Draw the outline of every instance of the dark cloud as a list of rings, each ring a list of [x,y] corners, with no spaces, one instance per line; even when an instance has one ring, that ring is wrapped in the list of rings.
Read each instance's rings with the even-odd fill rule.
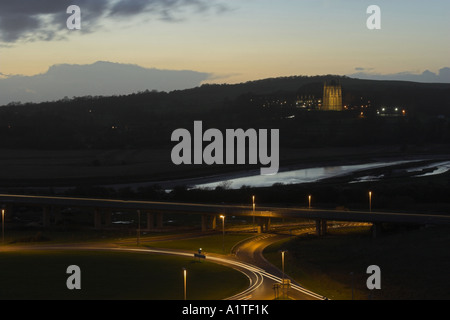
[[[94,24],[97,23],[109,6],[109,0],[97,0],[93,1],[89,0],[18,0],[14,1],[0,1],[0,40],[9,43],[21,40],[26,41],[47,40],[63,39],[62,33],[67,32],[66,25],[66,21],[69,16],[66,12],[67,8],[72,4],[80,6],[84,18]]]
[[[37,102],[58,100],[67,97],[92,95],[93,96],[102,95],[106,96],[128,94],[140,91],[150,90],[167,91],[180,90],[199,86],[202,82],[208,80],[212,75],[208,73],[185,70],[165,70],[145,68],[135,65],[106,62],[97,62],[90,65],[70,65],[66,64],[53,66],[45,73],[33,76],[10,76],[1,74],[0,81],[0,107],[13,101],[22,102]]]
[[[183,20],[190,13],[214,13],[219,14],[227,10],[227,5],[217,2],[223,0],[17,0],[13,1],[0,1],[0,41],[7,43],[13,43],[17,41],[55,40],[62,39],[67,31],[66,26],[66,21],[69,16],[65,10],[71,5],[78,5],[82,11],[82,32],[92,32],[99,26],[104,19],[128,18],[140,15],[146,15],[160,20],[171,21]]]
[[[227,10],[227,6],[212,0],[137,0],[133,1],[125,0],[120,0],[111,8],[110,15],[113,16],[118,16],[123,17],[132,16],[144,13],[148,15],[157,16],[160,20],[171,21],[179,21],[186,11],[189,10],[198,13],[212,12],[217,13],[221,13]]]

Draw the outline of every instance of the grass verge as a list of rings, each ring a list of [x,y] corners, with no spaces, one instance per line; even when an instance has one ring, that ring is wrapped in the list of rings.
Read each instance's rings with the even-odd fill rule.
[[[450,276],[448,272],[450,265],[450,252],[448,248],[450,241],[450,233],[448,228],[433,228],[391,232],[374,239],[369,229],[365,228],[355,228],[343,230],[330,230],[327,236],[320,238],[309,235],[298,237],[290,241],[281,242],[267,248],[264,253],[267,259],[281,268],[280,249],[287,249],[285,265],[286,273],[308,288],[331,299],[338,300],[351,300],[353,287],[353,298],[359,300],[373,299],[384,300],[433,300],[449,299]],[[381,290],[369,291],[366,282],[370,275],[366,269],[371,265],[378,265],[381,269]]]
[[[217,234],[201,237],[189,239],[170,241],[156,242],[149,244],[143,244],[148,247],[153,247],[186,250],[196,252],[201,247],[204,253],[229,254],[231,250],[235,244],[248,238],[254,236],[254,234],[247,234],[235,233],[225,234],[225,238],[221,233],[217,233]]]
[[[137,300],[182,300],[184,295],[183,276],[182,267],[187,268],[187,299],[192,300],[219,300],[235,294],[248,287],[248,280],[246,276],[235,270],[219,265],[207,262],[196,262],[192,259],[172,256],[163,256],[139,253],[114,252],[66,251],[17,251],[1,252],[2,271],[0,275],[1,288],[0,293],[0,300]],[[66,274],[67,266],[76,265],[81,268],[81,290],[69,290],[65,284],[70,274]]]

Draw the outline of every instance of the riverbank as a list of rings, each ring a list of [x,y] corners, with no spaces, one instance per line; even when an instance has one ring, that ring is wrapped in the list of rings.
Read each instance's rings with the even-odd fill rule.
[[[43,150],[0,150],[0,166],[8,169],[0,171],[0,188],[4,191],[10,189],[16,190],[27,188],[57,192],[78,186],[99,186],[111,188],[135,188],[156,185],[169,189],[179,186],[193,186],[255,175],[259,175],[259,166],[174,166],[170,159],[170,150],[162,149],[160,150],[65,150],[61,151]],[[450,150],[447,146],[435,146],[400,148],[393,146],[384,146],[361,148],[325,148],[303,149],[281,149],[280,154],[280,174],[289,171],[312,168],[354,165],[376,162],[395,161],[409,161],[424,159],[435,159],[447,156],[442,150]]]

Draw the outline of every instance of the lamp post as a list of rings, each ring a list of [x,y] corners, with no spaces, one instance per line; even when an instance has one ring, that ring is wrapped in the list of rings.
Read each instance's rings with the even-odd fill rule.
[[[255,228],[255,197],[253,194],[252,198],[253,208],[253,225],[254,231],[256,231]]]
[[[354,278],[353,280],[354,273],[352,272],[350,272],[351,280],[351,299],[354,300]]]
[[[225,252],[224,245],[225,230],[224,227],[225,216],[224,215],[220,215],[221,220],[222,218],[222,223],[223,239],[222,243],[223,247],[223,253]]]
[[[183,268],[184,284],[184,300],[186,300],[187,292],[187,272],[186,268]]]
[[[140,210],[137,210],[138,216],[138,222],[137,237],[137,246],[140,246],[140,212],[141,214]]]
[[[2,216],[2,242],[4,245],[4,221],[5,209],[2,208],[1,210]]]
[[[282,266],[283,278],[283,282],[284,284],[285,274],[285,253],[288,251],[284,250],[282,252],[281,250],[282,256]]]
[[[287,297],[286,296],[287,286],[287,282],[285,280],[285,253],[289,251],[286,250],[282,250],[281,252],[282,256],[282,282],[283,298]]]
[[[372,191],[369,191],[369,209],[371,213],[372,211]]]
[[[308,197],[309,209],[311,209],[311,203],[312,197],[310,194]]]

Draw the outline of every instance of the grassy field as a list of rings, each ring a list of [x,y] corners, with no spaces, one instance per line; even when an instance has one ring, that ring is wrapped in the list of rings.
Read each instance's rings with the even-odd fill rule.
[[[171,241],[157,242],[149,244],[144,244],[145,246],[163,248],[174,249],[189,250],[195,252],[200,248],[202,248],[203,252],[206,253],[228,254],[231,250],[235,244],[248,238],[254,236],[254,234],[247,234],[234,233],[230,234],[225,234],[225,238],[220,234],[216,234],[208,236],[190,239],[179,241]]]
[[[314,236],[304,236],[282,243],[278,243],[266,249],[265,256],[273,263],[281,268],[280,248],[287,249],[285,269],[286,273],[308,288],[323,295],[335,300],[347,300],[352,299],[352,286],[354,290],[354,299],[361,300],[371,299],[388,300],[445,300],[450,298],[450,277],[448,273],[450,266],[450,233],[448,228],[435,228],[416,230],[391,232],[376,239],[372,238],[370,230],[358,228],[343,231],[329,230],[329,234],[321,239]],[[366,272],[369,265],[378,265],[381,269],[381,290],[369,291],[366,286],[366,282],[369,276]]]
[[[1,262],[0,287],[0,300],[55,300],[84,300],[88,299],[109,300],[182,300],[184,292],[182,267],[187,268],[187,299],[192,300],[216,300],[225,298],[239,292],[248,286],[248,279],[238,271],[208,262],[196,262],[192,259],[168,256],[164,256],[136,253],[113,252],[65,251],[33,251],[25,251],[0,252]],[[69,290],[66,286],[66,281],[69,276],[66,271],[69,265],[78,265],[81,269],[81,290]]]

